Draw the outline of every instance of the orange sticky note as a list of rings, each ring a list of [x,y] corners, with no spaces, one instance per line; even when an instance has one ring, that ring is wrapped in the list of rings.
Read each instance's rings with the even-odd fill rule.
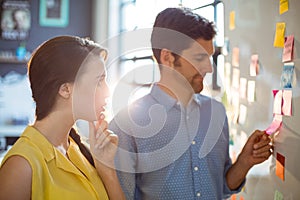
[[[289,4],[288,0],[280,0],[279,11],[280,15],[286,12],[287,10],[288,12]]]
[[[285,178],[285,172],[284,174],[285,168],[284,170],[285,166],[285,157],[279,153],[277,151],[276,158],[276,174],[283,182]]]
[[[285,38],[284,34],[285,36],[285,23],[283,22],[278,22],[280,23],[276,23],[276,29],[274,41],[274,47],[278,47],[283,48],[284,46]]]
[[[231,196],[231,200],[236,200],[236,196],[237,198],[236,194],[234,194]]]
[[[234,30],[235,28],[235,11],[231,11],[230,13],[230,17],[229,28],[230,30]]]

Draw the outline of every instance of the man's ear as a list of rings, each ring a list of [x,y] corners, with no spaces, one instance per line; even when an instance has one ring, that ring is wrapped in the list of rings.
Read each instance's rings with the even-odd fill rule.
[[[71,96],[72,90],[72,84],[70,83],[65,83],[61,85],[58,92],[61,97],[67,99]]]
[[[162,49],[160,55],[161,64],[167,66],[174,67],[174,63],[175,59],[174,55],[172,54],[170,50],[166,49]]]

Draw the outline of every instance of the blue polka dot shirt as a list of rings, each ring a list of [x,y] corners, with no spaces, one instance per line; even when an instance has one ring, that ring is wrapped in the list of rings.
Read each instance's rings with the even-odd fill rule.
[[[224,106],[220,103],[208,97],[199,94],[195,94],[187,106],[183,106],[170,96],[161,90],[158,85],[154,84],[149,94],[136,101],[128,107],[119,112],[109,124],[109,128],[119,136],[119,146],[116,157],[116,165],[119,179],[127,199],[141,199],[145,200],[164,199],[178,199],[182,200],[203,199],[207,200],[228,198],[231,194],[239,192],[243,187],[245,180],[237,190],[230,190],[227,185],[225,177],[227,171],[232,164],[229,155],[229,135],[227,118],[225,112]]]

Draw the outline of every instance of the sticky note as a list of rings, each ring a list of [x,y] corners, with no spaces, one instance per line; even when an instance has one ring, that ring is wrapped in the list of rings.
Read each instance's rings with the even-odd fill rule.
[[[230,17],[228,18],[230,18],[229,27],[230,30],[234,30],[235,28],[235,11],[231,11],[230,13]]]
[[[274,41],[274,47],[278,47],[283,48],[284,46],[285,38],[284,34],[285,36],[285,23],[283,22],[278,22],[280,23],[276,23],[276,29]]]
[[[225,76],[229,78],[230,78],[231,72],[231,64],[228,62],[226,62],[225,65]]]
[[[237,199],[237,195],[235,194],[234,193],[231,197],[231,200],[236,200]]]
[[[273,90],[274,99],[273,110],[273,114],[283,115],[290,116],[292,115],[292,90]]]
[[[239,67],[239,48],[235,47],[234,47],[232,51],[232,66],[237,67]]]
[[[245,105],[241,104],[240,107],[239,112],[239,116],[238,120],[239,124],[243,124],[242,125],[245,123],[247,114],[247,107]]]
[[[273,104],[273,114],[277,114],[281,115],[282,113],[282,90],[273,90],[274,101]]]
[[[290,35],[285,38],[284,48],[283,51],[282,62],[289,62],[293,61],[294,57],[294,35]]]
[[[239,90],[240,94],[240,98],[246,99],[247,93],[246,95],[247,89],[247,79],[245,78],[240,78],[240,85]]]
[[[279,11],[280,14],[282,14],[286,12],[287,10],[288,12],[289,4],[288,0],[280,0]]]
[[[277,115],[275,114],[273,118],[273,121],[272,122],[266,130],[265,130],[268,135],[271,135],[275,133],[279,130],[282,125],[282,115]]]
[[[294,76],[295,78],[294,71],[294,63],[285,63],[283,67],[283,71],[281,77],[281,81],[280,83],[281,87],[286,88],[292,88],[294,81]]]
[[[250,80],[248,81],[247,96],[248,102],[250,103],[255,101],[255,81]]]
[[[283,194],[277,190],[275,190],[274,199],[275,200],[283,200]]]
[[[255,54],[251,56],[250,69],[250,76],[257,76],[255,75],[259,74],[259,69],[258,56],[259,55]]]
[[[240,77],[240,70],[236,68],[234,68],[232,74],[233,72],[232,77],[232,87],[236,89],[240,88],[239,87]]]
[[[279,153],[277,151],[276,158],[276,174],[283,182],[285,178],[285,157]]]
[[[287,116],[291,116],[292,114],[292,90],[283,90],[282,99],[283,99],[282,108],[282,114]]]

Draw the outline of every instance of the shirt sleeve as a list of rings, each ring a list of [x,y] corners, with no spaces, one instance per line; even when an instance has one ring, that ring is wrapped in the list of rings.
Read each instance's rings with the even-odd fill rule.
[[[136,183],[136,172],[135,174],[136,164],[136,146],[134,140],[134,138],[123,131],[121,129],[117,124],[115,120],[112,120],[109,124],[109,129],[119,136],[119,146],[116,154],[115,163],[117,173],[121,186],[126,197],[126,199],[135,199]]]
[[[240,192],[244,186],[246,182],[246,179],[244,179],[240,186],[237,189],[233,190],[230,189],[227,184],[226,175],[229,169],[232,165],[232,163],[231,159],[229,155],[229,134],[228,121],[227,116],[226,118],[223,129],[223,133],[226,139],[227,151],[225,167],[224,174],[224,179],[223,194],[223,198],[228,198],[233,194]]]

